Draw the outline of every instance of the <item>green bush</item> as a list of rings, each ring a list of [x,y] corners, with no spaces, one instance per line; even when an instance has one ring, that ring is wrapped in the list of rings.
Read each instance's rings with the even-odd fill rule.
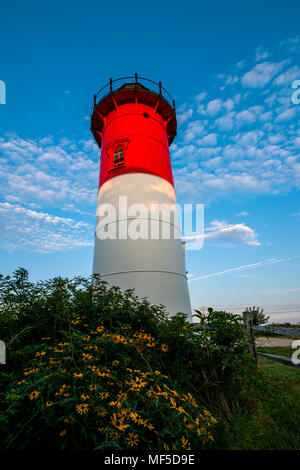
[[[188,323],[184,314],[180,313],[169,319],[163,307],[151,306],[147,300],[137,298],[132,291],[123,292],[117,287],[109,288],[99,277],[66,279],[58,278],[45,282],[31,283],[25,270],[19,269],[12,277],[0,277],[0,338],[7,343],[7,365],[3,371],[0,393],[1,406],[0,423],[2,448],[13,449],[43,448],[48,449],[116,449],[136,448],[145,450],[200,449],[217,446],[222,429],[222,420],[232,414],[230,409],[248,401],[247,388],[253,377],[254,365],[248,355],[242,318],[225,312],[214,312],[210,309],[208,316],[198,315],[200,322],[197,326]]]
[[[250,314],[252,321],[252,322],[254,326],[263,325],[267,323],[270,318],[270,316],[266,316],[264,313],[264,309],[258,307],[252,306],[254,307],[247,307],[243,314]]]

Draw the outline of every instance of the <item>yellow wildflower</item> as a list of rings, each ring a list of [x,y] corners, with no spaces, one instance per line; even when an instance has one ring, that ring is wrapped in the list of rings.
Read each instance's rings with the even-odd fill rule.
[[[127,394],[123,392],[119,392],[117,396],[117,397],[119,401],[126,400],[127,398]]]
[[[109,433],[109,435],[112,439],[117,440],[119,440],[120,435],[119,432],[115,431],[113,431]]]
[[[129,433],[129,437],[125,439],[128,441],[128,445],[132,446],[132,447],[137,445],[139,441],[138,436],[138,435],[131,432]]]
[[[147,385],[147,382],[143,381],[142,378],[136,377],[134,382],[133,379],[129,384],[131,385],[130,390],[135,391],[139,391],[139,390]]]
[[[183,448],[187,450],[191,450],[191,447],[189,442],[184,436],[181,438],[182,446]]]
[[[30,401],[31,400],[38,398],[38,397],[40,394],[40,392],[36,390],[32,392],[29,394]]]
[[[81,397],[82,400],[87,400],[91,397],[88,395],[82,394]]]
[[[121,431],[124,431],[128,426],[129,428],[129,424],[125,424],[123,423],[124,419],[124,417],[117,418],[116,413],[113,413],[113,417],[112,415],[111,420],[112,425]]]
[[[120,408],[122,405],[122,403],[118,401],[111,401],[109,404],[109,406],[117,406],[115,407]]]
[[[83,403],[78,405],[77,404],[76,409],[77,413],[81,415],[87,413],[89,408],[89,405],[85,403]]]
[[[138,413],[134,412],[131,412],[129,415],[130,418],[135,422],[136,422],[138,417]]]

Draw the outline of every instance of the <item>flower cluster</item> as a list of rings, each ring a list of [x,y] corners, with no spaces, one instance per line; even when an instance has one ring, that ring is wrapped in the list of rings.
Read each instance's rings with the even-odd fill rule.
[[[110,448],[112,441],[118,449],[132,448],[161,450],[166,449],[187,450],[205,448],[212,443],[216,420],[207,409],[201,408],[191,393],[179,391],[164,367],[164,357],[169,354],[169,345],[143,329],[134,330],[130,325],[122,324],[118,326],[118,331],[110,331],[103,322],[91,328],[90,333],[86,331],[88,324],[83,315],[70,320],[70,334],[68,340],[56,342],[49,337],[40,350],[36,351],[28,366],[23,371],[23,378],[12,385],[17,391],[18,399],[9,404],[10,413],[14,408],[14,415],[19,416],[21,424],[29,416],[37,416],[38,422],[31,422],[33,434],[40,434],[39,428],[44,429],[58,448],[78,449],[97,448]]]

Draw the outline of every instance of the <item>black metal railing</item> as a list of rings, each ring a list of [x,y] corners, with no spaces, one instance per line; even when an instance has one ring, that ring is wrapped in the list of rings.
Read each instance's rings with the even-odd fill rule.
[[[156,82],[150,79],[143,77],[139,77],[137,73],[133,76],[128,76],[115,79],[110,78],[110,81],[99,90],[94,96],[94,106],[99,101],[111,94],[122,86],[122,80],[124,84],[128,83],[128,79],[133,81],[131,83],[138,85],[138,84],[143,85],[155,93],[162,97],[172,106],[175,112],[175,102],[172,97],[170,93],[163,87],[161,82]],[[143,82],[146,82],[145,86]]]

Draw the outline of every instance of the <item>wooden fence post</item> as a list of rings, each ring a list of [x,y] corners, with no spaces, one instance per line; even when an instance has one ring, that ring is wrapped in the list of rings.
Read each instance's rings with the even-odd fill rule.
[[[250,354],[257,363],[257,357],[256,350],[255,341],[253,333],[253,321],[251,312],[247,312],[243,312],[243,314],[245,325],[246,333],[248,338],[249,346],[249,350]]]

